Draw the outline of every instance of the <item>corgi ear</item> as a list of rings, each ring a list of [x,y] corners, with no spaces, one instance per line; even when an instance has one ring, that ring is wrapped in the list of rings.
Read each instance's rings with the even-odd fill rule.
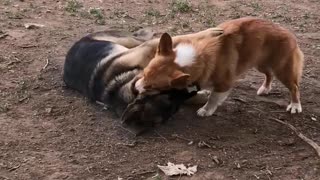
[[[163,55],[167,55],[173,52],[173,45],[171,36],[167,33],[163,33],[160,39],[160,40],[157,53]]]
[[[188,80],[190,76],[189,74],[186,74],[180,71],[176,70],[172,75],[171,84],[172,87],[179,88],[183,88],[187,86],[188,84]]]

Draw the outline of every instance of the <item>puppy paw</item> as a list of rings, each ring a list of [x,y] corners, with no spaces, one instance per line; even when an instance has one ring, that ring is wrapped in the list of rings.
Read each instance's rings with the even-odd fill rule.
[[[216,108],[208,110],[207,109],[202,107],[203,108],[198,109],[197,114],[199,115],[197,116],[204,117],[212,116],[216,109]]]
[[[299,113],[301,113],[302,112],[302,108],[300,103],[291,103],[288,105],[286,110],[292,114]]]
[[[263,85],[258,89],[257,94],[257,95],[261,96],[259,95],[265,95],[269,94],[270,90],[271,92],[271,87],[266,87]]]

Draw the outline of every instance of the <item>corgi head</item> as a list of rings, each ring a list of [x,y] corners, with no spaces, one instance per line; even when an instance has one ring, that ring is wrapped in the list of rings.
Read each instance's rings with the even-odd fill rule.
[[[187,86],[187,83],[190,76],[189,74],[186,74],[179,70],[181,66],[179,63],[179,59],[187,58],[192,58],[192,56],[195,56],[195,50],[185,48],[181,48],[181,51],[173,49],[172,39],[168,33],[164,33],[161,37],[155,56],[144,70],[142,77],[137,81],[135,86],[137,90],[141,93],[147,92],[151,92],[165,90],[175,88],[179,89]],[[184,50],[186,52],[180,52]]]

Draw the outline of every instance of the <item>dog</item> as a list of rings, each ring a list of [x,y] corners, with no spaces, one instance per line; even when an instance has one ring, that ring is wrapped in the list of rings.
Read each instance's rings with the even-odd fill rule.
[[[286,109],[292,113],[302,113],[302,109],[300,101],[299,84],[302,75],[304,56],[297,43],[296,38],[293,33],[282,27],[266,20],[250,17],[246,17],[228,21],[216,26],[225,32],[220,36],[198,40],[189,39],[177,43],[173,43],[171,37],[166,32],[162,35],[158,47],[163,51],[157,52],[155,56],[144,70],[143,74],[136,84],[136,88],[141,94],[156,91],[166,90],[172,88],[183,88],[192,83],[198,83],[201,88],[212,88],[211,93],[205,105],[196,112],[200,116],[211,116],[229,95],[231,89],[237,78],[251,68],[255,68],[260,72],[264,74],[265,78],[263,83],[256,93],[259,95],[268,94],[271,89],[271,84],[274,76],[278,78],[289,90],[291,95],[291,102]]]
[[[150,126],[160,118],[163,122],[170,118],[178,109],[180,105],[183,101],[192,97],[197,90],[189,91],[188,89],[170,90],[164,93],[158,94],[151,96],[141,96],[136,100],[138,92],[135,88],[135,84],[138,79],[138,76],[143,70],[153,57],[157,50],[157,46],[159,39],[153,39],[153,32],[144,29],[137,32],[130,36],[124,34],[116,31],[106,31],[93,33],[82,38],[71,47],[66,56],[64,67],[63,79],[67,87],[77,90],[93,101],[97,101],[105,104],[116,112],[120,117],[123,112],[122,119],[125,124],[143,125]],[[200,39],[220,35],[222,31],[218,28],[214,28],[196,33],[174,37],[173,39],[179,41],[183,39]]]

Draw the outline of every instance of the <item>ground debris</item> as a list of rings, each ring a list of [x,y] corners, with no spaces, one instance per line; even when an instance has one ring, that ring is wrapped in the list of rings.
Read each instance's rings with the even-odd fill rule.
[[[24,25],[26,29],[36,29],[44,27],[44,25],[35,23],[25,23]]]
[[[300,132],[298,132],[298,130],[292,125],[287,122],[285,122],[279,119],[275,118],[270,118],[270,119],[279,123],[285,125],[297,134],[297,136],[311,146],[316,152],[319,158],[320,156],[320,146],[312,140],[305,136]]]
[[[220,160],[219,159],[217,156],[212,156],[212,159],[217,165],[222,164],[222,161]]]
[[[9,34],[7,33],[2,33],[0,30],[0,39],[7,37]]]
[[[176,165],[170,162],[169,161],[167,166],[162,166],[158,165],[158,168],[165,173],[165,175],[169,176],[180,175],[186,175],[191,176],[195,173],[197,172],[197,165],[188,167],[188,168],[183,164],[178,164]]]
[[[198,147],[201,148],[211,148],[211,146],[204,141],[201,141],[198,143]]]

